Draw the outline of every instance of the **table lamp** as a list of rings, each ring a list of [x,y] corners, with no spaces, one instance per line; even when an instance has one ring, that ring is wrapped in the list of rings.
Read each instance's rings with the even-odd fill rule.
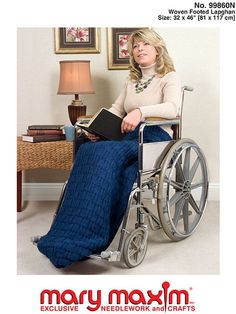
[[[75,98],[68,107],[68,111],[70,120],[73,125],[76,123],[78,117],[82,115],[86,115],[86,105],[84,105],[79,95],[82,94],[90,94],[94,93],[91,80],[90,67],[90,61],[86,60],[69,60],[67,61],[60,61],[60,77],[58,90],[57,94],[63,95],[68,94],[75,95]]]

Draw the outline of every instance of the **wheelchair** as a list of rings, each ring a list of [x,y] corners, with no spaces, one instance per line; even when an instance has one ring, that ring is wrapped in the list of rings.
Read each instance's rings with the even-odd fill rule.
[[[119,230],[120,236],[117,249],[113,251],[109,250],[103,251],[99,254],[91,255],[90,258],[105,260],[111,262],[118,262],[123,261],[130,268],[138,266],[144,260],[147,248],[149,229],[155,231],[162,228],[164,232],[172,241],[179,241],[188,237],[194,233],[202,218],[206,207],[209,181],[206,160],[202,151],[198,145],[192,140],[187,138],[182,138],[182,123],[184,98],[185,92],[193,91],[193,88],[183,85],[181,93],[181,104],[179,114],[177,118],[172,120],[163,119],[154,117],[146,119],[139,127],[138,152],[138,166],[137,181],[134,185],[130,194],[124,217]],[[144,143],[143,138],[144,129],[153,125],[164,126],[171,126],[173,131],[173,140],[161,142],[148,143]],[[144,205],[144,197],[149,196],[152,200],[152,204],[156,204],[156,212]],[[130,228],[129,223],[130,213],[136,210],[136,224]],[[61,205],[67,184],[67,181],[63,187],[58,207],[54,216],[56,216]],[[37,244],[37,238],[32,241]]]
[[[129,268],[136,267],[144,260],[147,248],[149,228],[155,231],[162,228],[164,232],[172,241],[179,241],[188,237],[194,233],[202,218],[207,204],[208,189],[209,183],[207,166],[205,157],[201,149],[193,140],[186,138],[182,138],[182,126],[184,95],[186,91],[191,92],[194,88],[187,86],[183,86],[181,92],[181,103],[179,115],[176,119],[169,120],[157,118],[149,118],[142,123],[139,129],[139,142],[137,183],[132,189],[123,221],[121,226],[119,243],[116,251],[104,251],[99,255],[90,257],[104,259],[108,261],[121,261],[122,259]],[[146,143],[143,142],[143,129],[152,125],[162,126],[171,125],[173,132],[173,140],[164,142]],[[154,212],[143,204],[143,196],[151,194],[152,203],[157,205],[157,212]],[[128,230],[128,223],[130,214],[134,209],[136,212],[136,223],[132,230]]]

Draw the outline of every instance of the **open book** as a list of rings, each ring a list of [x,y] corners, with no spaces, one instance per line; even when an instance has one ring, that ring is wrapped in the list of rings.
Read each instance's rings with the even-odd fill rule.
[[[121,140],[125,134],[121,133],[121,128],[122,118],[112,113],[108,110],[106,108],[102,108],[88,123],[83,123],[83,121],[77,121],[76,126],[77,126],[89,132],[90,133],[97,135],[104,139],[113,140]]]

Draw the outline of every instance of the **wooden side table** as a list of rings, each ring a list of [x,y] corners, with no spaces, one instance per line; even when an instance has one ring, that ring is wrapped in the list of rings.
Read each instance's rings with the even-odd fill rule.
[[[21,137],[18,137],[17,140],[17,210],[19,213],[22,209],[22,170],[41,168],[48,168],[55,169],[70,170],[72,165],[73,159],[73,142],[63,141],[41,142],[37,143],[33,143],[22,141]]]

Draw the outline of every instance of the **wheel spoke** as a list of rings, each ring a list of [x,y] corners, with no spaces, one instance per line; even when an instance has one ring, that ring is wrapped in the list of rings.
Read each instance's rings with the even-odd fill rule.
[[[186,151],[184,161],[183,170],[184,176],[186,180],[189,180],[190,172],[189,173],[190,165],[190,152],[191,148],[187,148]]]
[[[138,253],[142,243],[142,238],[137,236],[136,239],[135,237],[131,243],[132,248],[129,251],[129,255],[130,257],[134,256],[133,257],[136,262],[138,258]]]
[[[137,249],[139,248],[139,244],[137,238],[134,238],[132,242],[131,242],[134,248]]]
[[[203,187],[204,183],[203,182],[199,182],[199,183],[192,184],[191,186],[191,190],[198,189],[196,188]]]
[[[135,242],[135,238],[131,243],[131,247],[129,251],[129,256],[132,256],[138,252],[138,246]]]
[[[183,215],[184,229],[187,234],[189,231],[189,221],[188,206],[188,200],[185,200],[183,208]]]
[[[183,182],[185,181],[185,177],[183,171],[179,160],[177,160],[176,165],[176,177],[179,179],[177,180]]]
[[[180,216],[182,209],[183,211],[184,202],[185,204],[185,199],[183,198],[178,202],[177,202],[175,211],[174,215],[173,220],[174,225],[177,226]]]
[[[170,184],[173,188],[177,190],[181,190],[183,188],[183,184],[173,180],[169,179],[166,177],[164,180],[164,182]]]
[[[129,251],[129,255],[130,257],[137,253],[137,250],[135,249],[133,249]]]
[[[195,174],[200,163],[200,159],[198,156],[190,170],[189,179],[190,183],[193,179]]]
[[[190,195],[189,200],[190,204],[196,213],[199,215],[201,214],[198,206],[192,195]]]
[[[183,198],[183,193],[181,192],[176,192],[171,198],[169,201],[169,205],[170,207],[174,204],[179,201]]]

